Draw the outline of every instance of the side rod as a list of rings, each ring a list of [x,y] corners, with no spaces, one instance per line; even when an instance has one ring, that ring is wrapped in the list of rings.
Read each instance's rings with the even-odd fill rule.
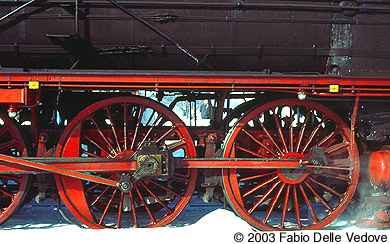
[[[138,169],[136,160],[133,158],[120,159],[98,158],[92,158],[76,157],[72,158],[64,157],[46,157],[42,158],[36,157],[27,157],[17,158],[0,154],[0,174],[11,173],[23,173],[27,174],[36,173],[46,173],[44,172],[56,173],[84,180],[88,180],[104,184],[103,180],[109,185],[115,185],[114,181],[109,180],[88,174],[82,172],[105,172],[109,171],[116,172],[133,172]],[[249,168],[253,169],[272,168],[297,168],[306,167],[309,159],[264,159],[242,158],[174,158],[174,168]]]
[[[279,168],[300,168],[309,162],[303,159],[271,159],[263,158],[265,159],[242,158],[181,158],[175,158],[177,167],[180,168],[244,168],[259,169],[270,168],[274,169]]]

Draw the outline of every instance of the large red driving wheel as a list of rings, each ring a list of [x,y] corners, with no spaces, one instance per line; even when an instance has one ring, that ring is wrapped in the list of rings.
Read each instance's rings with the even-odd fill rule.
[[[303,159],[312,156],[319,160],[312,160],[312,165],[303,169],[223,169],[223,183],[226,196],[234,211],[254,227],[264,230],[288,230],[319,229],[329,224],[339,216],[351,200],[358,180],[359,168],[358,153],[351,141],[351,132],[344,122],[334,113],[326,107],[311,101],[300,101],[296,99],[283,99],[261,105],[249,112],[240,119],[232,129],[225,142],[224,157],[229,158],[256,158]]]
[[[191,138],[185,126],[177,116],[164,106],[149,99],[133,96],[108,99],[98,102],[88,107],[79,113],[67,127],[60,139],[57,151],[57,157],[129,158],[136,152],[144,141],[155,141],[159,148],[167,147],[172,153],[174,157],[195,157],[195,149]],[[142,179],[135,182],[132,190],[127,194],[114,187],[99,184],[65,176],[56,175],[56,182],[61,199],[73,215],[83,223],[93,228],[157,227],[170,223],[183,209],[190,199],[194,189],[196,180],[196,170],[190,169],[176,169],[172,177],[167,180],[159,179]],[[121,172],[109,172],[99,173],[89,172],[92,174],[119,181],[121,176]]]
[[[25,174],[0,174],[0,224],[4,223],[7,220],[22,206],[28,193],[30,178],[30,176]],[[3,154],[16,157],[27,156],[26,146],[23,138],[14,122],[1,112],[0,115],[0,154]]]

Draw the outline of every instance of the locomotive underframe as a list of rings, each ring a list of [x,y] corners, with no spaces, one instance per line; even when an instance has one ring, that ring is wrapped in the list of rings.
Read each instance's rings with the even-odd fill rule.
[[[388,118],[390,113],[383,103],[388,103],[390,94],[388,32],[388,15],[390,11],[386,1],[266,1],[166,2],[52,0],[46,1],[26,0],[16,1],[1,1],[0,30],[2,34],[0,62],[0,224],[35,194],[37,203],[52,195],[55,199],[59,195],[72,214],[82,223],[92,228],[151,227],[166,225],[182,211],[195,191],[207,203],[224,195],[235,212],[256,228],[267,230],[294,230],[322,228],[339,216],[351,201],[358,183],[366,182],[367,157],[373,152],[386,157],[390,138]],[[381,207],[386,207],[390,174],[390,161],[382,160],[371,173],[376,174],[374,192],[356,194],[356,198],[375,195],[381,196]],[[188,102],[189,123],[172,111],[180,102]],[[156,100],[145,98],[138,93],[152,91],[156,94]],[[238,97],[246,101],[233,109],[229,103]],[[208,125],[197,125],[198,116],[209,118]],[[163,99],[172,94],[177,97],[167,105],[163,106]],[[204,111],[197,115],[197,102],[203,100]],[[124,221],[124,214],[132,220]]]
[[[360,99],[371,97],[388,97],[390,80],[379,78],[370,79],[353,77],[319,76],[315,75],[305,76],[269,75],[253,73],[224,73],[208,72],[200,73],[176,72],[127,72],[103,73],[96,71],[59,72],[55,71],[34,71],[30,72],[3,72],[0,76],[0,97],[4,99],[2,103],[8,104],[8,112],[29,111],[31,125],[28,132],[36,157],[18,158],[1,155],[2,162],[0,169],[2,173],[31,174],[54,173],[113,187],[125,193],[132,189],[134,183],[131,179],[141,168],[131,155],[109,159],[96,159],[71,157],[65,158],[52,158],[53,150],[47,150],[46,146],[51,147],[57,143],[53,138],[59,137],[61,130],[54,125],[41,128],[39,111],[48,90],[55,94],[68,91],[80,94],[89,91],[104,91],[103,97],[123,95],[142,89],[156,91],[173,91],[186,94],[183,99],[201,99],[214,97],[217,101],[214,115],[219,114],[214,123],[208,127],[188,127],[192,138],[197,141],[198,147],[204,147],[203,158],[176,158],[172,160],[174,169],[201,169],[203,176],[204,200],[209,202],[213,197],[215,187],[221,184],[220,173],[214,170],[221,167],[224,172],[231,170],[257,169],[262,170],[269,169],[276,170],[278,176],[287,184],[292,184],[286,189],[296,195],[299,190],[292,186],[302,183],[310,184],[304,181],[318,182],[308,176],[310,173],[321,174],[323,169],[345,170],[344,166],[327,165],[326,158],[324,160],[322,144],[318,142],[320,153],[315,154],[313,149],[312,155],[300,156],[292,152],[279,159],[223,158],[216,145],[226,139],[226,125],[222,126],[223,101],[234,91],[247,91],[263,93],[276,92],[289,96],[299,96],[304,100],[320,98],[336,101],[348,98],[350,105],[349,110],[350,136],[350,142],[337,144],[326,151],[335,151],[346,146],[350,148],[349,155],[357,155],[358,150],[355,142],[356,122]],[[359,182],[353,165],[350,169],[355,172],[353,177],[340,174],[332,177],[340,178],[347,177],[349,187],[355,188]],[[114,180],[83,172],[108,172],[106,171],[122,173]],[[162,178],[161,174],[155,175],[155,171],[143,172],[136,180],[143,179],[147,182],[154,178]],[[40,187],[39,197],[45,196],[46,187]],[[48,179],[40,177],[39,185],[47,184]],[[348,193],[346,200],[346,205],[351,201],[352,195]],[[159,154],[159,150],[145,156],[155,156]],[[134,203],[127,206],[131,209],[138,205]],[[258,138],[262,136],[254,133],[252,137]],[[232,189],[230,194],[234,196],[236,190]],[[80,219],[94,219],[87,216]],[[203,92],[212,92],[211,96]],[[71,147],[80,147],[77,143]],[[283,186],[279,191],[278,196],[283,190]],[[317,195],[318,200],[323,198]],[[91,227],[100,228],[99,225]],[[328,191],[334,191],[327,187]],[[261,145],[268,150],[267,146]]]

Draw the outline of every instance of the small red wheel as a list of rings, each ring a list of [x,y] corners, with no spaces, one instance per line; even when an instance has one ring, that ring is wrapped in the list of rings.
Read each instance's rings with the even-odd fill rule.
[[[30,185],[30,176],[25,174],[0,174],[0,224],[4,223],[7,220],[24,204],[25,199],[28,194],[28,190]],[[23,138],[14,122],[1,112],[0,114],[0,153],[3,154],[16,157],[23,156],[27,156],[27,149]]]
[[[88,107],[79,113],[67,127],[60,139],[56,156],[61,157],[130,158],[145,140],[155,141],[160,148],[165,147],[172,151],[174,156],[181,157],[195,157],[195,148],[192,140],[185,126],[177,116],[164,106],[149,99],[133,96],[102,100]],[[153,179],[142,179],[135,182],[132,190],[128,193],[123,193],[117,188],[59,175],[56,175],[56,183],[62,200],[75,217],[85,224],[93,228],[157,227],[170,223],[184,208],[190,199],[194,189],[196,180],[196,170],[188,169],[176,169],[173,175],[169,180]],[[89,172],[99,176],[120,181],[121,174],[114,172],[99,173]]]
[[[224,158],[291,158],[302,159],[318,153],[312,153],[319,150],[325,160],[319,160],[320,164],[304,169],[223,169],[223,183],[226,197],[234,210],[239,215],[254,227],[264,230],[289,230],[318,229],[327,225],[337,218],[351,200],[357,184],[359,172],[358,153],[351,140],[351,132],[344,122],[334,113],[324,106],[311,101],[300,101],[296,99],[283,99],[261,105],[252,110],[236,123],[229,134],[225,142]]]

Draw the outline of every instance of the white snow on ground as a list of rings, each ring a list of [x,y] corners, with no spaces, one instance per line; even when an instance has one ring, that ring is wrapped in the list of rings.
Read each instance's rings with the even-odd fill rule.
[[[234,243],[233,238],[234,233],[238,231],[245,233],[252,232],[251,227],[245,222],[239,218],[231,211],[222,209],[217,209],[206,215],[195,223],[187,226],[179,227],[174,226],[146,229],[136,229],[102,230],[82,229],[74,225],[64,224],[49,224],[23,225],[15,226],[9,230],[2,230],[1,233],[2,244],[4,240],[21,243],[64,243],[68,244],[77,243],[104,243],[106,244],[121,241],[128,243],[170,243]]]
[[[21,209],[4,224],[0,226],[0,236],[1,243],[39,243],[49,243],[53,244],[64,243],[68,244],[79,243],[106,243],[104,244],[118,243],[119,239],[127,243],[167,243],[171,244],[180,243],[234,243],[233,236],[238,230],[244,233],[253,232],[253,230],[247,223],[237,216],[230,210],[223,209],[222,207],[208,206],[203,207],[195,206],[196,207],[187,206],[179,216],[169,225],[165,227],[146,229],[127,229],[111,230],[107,229],[103,230],[83,229],[69,223],[65,221],[57,210],[57,207],[54,202],[53,205],[36,205],[24,207]]]
[[[234,240],[234,234],[241,231],[246,239],[241,243],[248,243],[248,233],[256,233],[256,231],[243,220],[235,215],[231,210],[225,209],[221,206],[207,205],[203,207],[199,206],[199,200],[195,199],[196,203],[186,207],[180,215],[172,223],[165,227],[149,229],[127,229],[111,230],[107,229],[103,230],[83,229],[69,223],[65,221],[59,213],[54,202],[41,205],[34,205],[21,208],[9,221],[0,226],[0,237],[1,243],[20,243],[59,244],[63,243],[70,244],[86,243],[91,244],[99,243],[110,244],[119,244],[121,241],[127,244],[134,243],[179,244],[196,243],[236,243]],[[348,220],[348,216],[342,215],[327,229],[320,232],[327,235],[330,231],[343,236],[343,241],[346,241],[345,233],[363,233],[368,230],[363,230],[353,226],[353,221]],[[388,237],[390,242],[390,231],[372,232],[370,229],[370,233],[388,233]],[[303,231],[304,234],[308,234],[313,239],[313,231]],[[280,243],[278,237],[274,243]],[[282,243],[288,243],[285,239]],[[277,238],[279,234],[275,234]]]

